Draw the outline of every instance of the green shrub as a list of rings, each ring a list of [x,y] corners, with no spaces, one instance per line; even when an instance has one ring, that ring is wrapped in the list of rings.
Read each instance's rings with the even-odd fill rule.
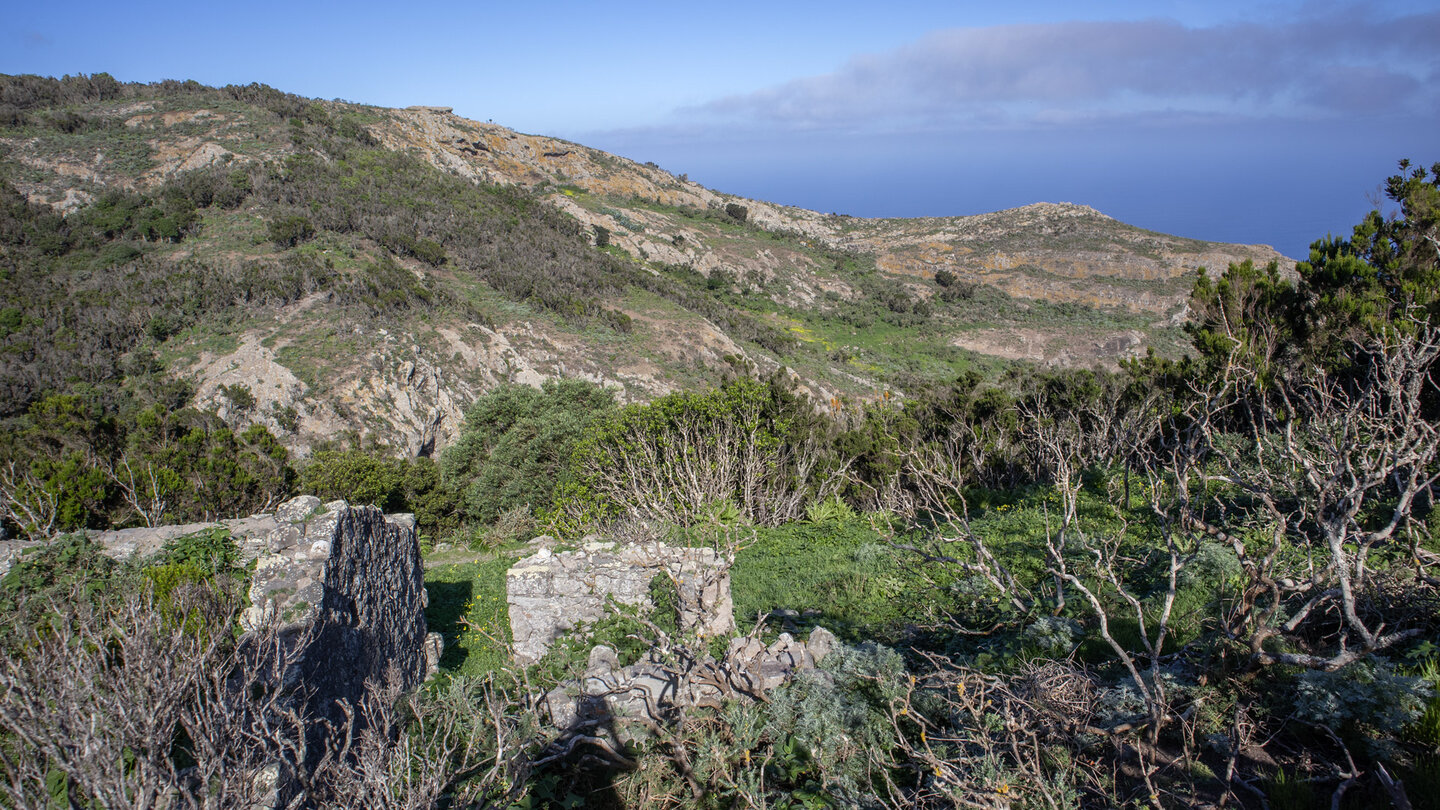
[[[256,400],[249,386],[241,383],[221,386],[221,393],[238,413],[247,413],[255,407]]]
[[[162,403],[117,412],[116,402],[93,389],[77,387],[83,393],[48,396],[33,404],[22,419],[12,421],[0,436],[0,463],[12,462],[27,474],[14,496],[31,501],[53,499],[56,529],[101,528],[160,518],[170,522],[184,522],[247,514],[288,493],[293,475],[286,450],[263,426],[252,426],[238,435],[214,414]],[[146,396],[188,399],[186,386],[159,385]],[[144,514],[132,501],[149,502],[163,501],[164,510],[148,505]],[[14,527],[28,532],[34,527]]]
[[[467,411],[458,441],[443,453],[440,464],[444,482],[458,492],[465,517],[490,524],[509,511],[522,507],[534,513],[551,508],[555,488],[575,446],[587,434],[594,422],[615,408],[611,391],[580,380],[547,381],[540,390],[520,385],[504,385],[476,400]]]
[[[209,576],[228,573],[238,573],[244,570],[240,566],[240,551],[237,539],[222,527],[183,536],[166,541],[159,552],[149,561],[151,565],[181,566],[204,572]]]
[[[298,485],[301,491],[318,496],[324,501],[343,500],[355,505],[375,505],[387,512],[399,512],[404,504],[403,465],[396,460],[359,450],[317,452],[300,471]]]
[[[813,502],[806,507],[806,521],[811,524],[820,526],[845,523],[857,519],[854,510],[837,495],[826,499]]]
[[[799,517],[807,500],[830,497],[843,479],[828,475],[833,466],[830,439],[831,423],[817,416],[807,400],[790,392],[780,383],[741,378],[705,392],[676,392],[646,405],[631,405],[605,418],[575,450],[567,479],[555,496],[557,522],[571,531],[591,522],[623,516],[688,526],[702,518],[715,503],[730,500],[751,523],[774,526]]]
[[[1440,752],[1440,661],[1432,657],[1425,659],[1414,674],[1429,688],[1430,692],[1424,703],[1423,711],[1407,731],[1408,737],[1433,752]]]
[[[253,425],[238,435],[213,413],[188,409],[173,411],[158,403],[135,414],[126,434],[123,456],[135,470],[160,470],[168,483],[166,520],[181,522],[247,514],[290,493],[294,473],[288,462],[288,450],[262,425]]]
[[[0,589],[11,595],[22,593],[63,593],[78,585],[94,582],[104,583],[119,570],[120,564],[103,554],[103,547],[84,534],[67,534],[47,544],[30,549],[20,557],[0,581]]]
[[[291,215],[273,219],[267,226],[267,234],[269,239],[281,248],[288,248],[293,247],[313,236],[315,232],[314,224],[307,217],[299,215]]]
[[[455,493],[442,482],[438,466],[429,458],[402,459],[366,450],[323,450],[315,453],[299,474],[299,490],[327,500],[344,500],[354,505],[374,505],[388,513],[405,512],[414,514],[420,531],[432,537],[452,530],[456,527],[457,509]]]
[[[16,560],[0,582],[0,615],[7,617],[0,625],[0,649],[10,646],[19,635],[38,624],[52,622],[59,618],[51,608],[60,608],[62,614],[66,606],[79,601],[95,605],[102,604],[134,586],[134,570],[104,555],[103,547],[82,533],[59,536],[47,544],[29,550]]]
[[[824,786],[826,793],[854,796],[877,795],[887,765],[894,766],[888,754],[895,746],[895,728],[892,718],[893,708],[904,699],[908,674],[901,656],[891,649],[874,644],[855,646],[838,645],[820,664],[829,679],[807,674],[790,682],[772,696],[764,733],[772,739],[791,743],[791,760],[795,759],[795,744],[813,764],[818,781],[811,789]],[[795,783],[807,768],[787,768],[786,780]]]
[[[1362,735],[1373,754],[1386,755],[1392,751],[1394,739],[1423,716],[1433,692],[1431,684],[1424,678],[1399,674],[1388,661],[1377,656],[1348,665],[1333,672],[1314,670],[1303,672],[1297,680],[1293,696],[1296,715],[1308,722]]]

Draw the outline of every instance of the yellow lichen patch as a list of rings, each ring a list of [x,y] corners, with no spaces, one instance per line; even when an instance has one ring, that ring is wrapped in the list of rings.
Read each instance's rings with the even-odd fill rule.
[[[917,275],[925,275],[927,271],[924,264],[912,257],[893,254],[882,254],[876,258],[877,268],[885,272],[896,274]]]

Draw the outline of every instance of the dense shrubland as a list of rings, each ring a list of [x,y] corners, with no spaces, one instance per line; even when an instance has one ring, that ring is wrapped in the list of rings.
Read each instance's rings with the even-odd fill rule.
[[[165,386],[143,360],[148,342],[245,294],[282,302],[316,289],[347,297],[362,317],[461,305],[396,268],[400,260],[478,277],[506,294],[581,319],[601,312],[591,292],[638,282],[579,232],[516,192],[472,187],[371,148],[355,123],[261,87],[219,91],[275,111],[306,151],[267,167],[186,175],[155,194],[108,198],[63,219],[8,196],[0,236],[22,288],[0,317],[6,343],[5,526],[39,537],[77,528],[198,518],[255,508],[298,489],[416,512],[427,535],[481,556],[432,572],[430,623],[447,634],[446,677],[418,697],[376,692],[376,707],[396,707],[389,737],[368,738],[312,788],[319,802],[364,794],[366,806],[553,806],[1434,807],[1440,794],[1440,584],[1432,526],[1440,447],[1437,412],[1440,169],[1403,169],[1386,186],[1399,214],[1368,217],[1349,238],[1319,241],[1295,278],[1246,263],[1198,280],[1191,300],[1193,355],[1177,362],[1149,356],[1117,372],[1016,370],[994,379],[975,374],[867,405],[840,402],[824,417],[782,379],[734,378],[715,388],[619,408],[606,391],[575,382],[496,389],[470,407],[460,440],[437,460],[396,460],[373,448],[335,446],[295,464],[262,428],[236,434]],[[708,642],[682,636],[660,615],[619,616],[528,672],[504,667],[503,569],[534,530],[576,539],[595,530],[719,546],[731,557],[737,612],[764,634],[826,625],[846,642],[817,675],[800,677],[764,702],[688,713],[631,747],[544,736],[528,698],[579,666],[591,640],[698,657]],[[213,691],[215,673],[242,667],[227,629],[238,572],[195,550],[177,552],[139,573],[73,537],[52,542],[11,570],[0,597],[23,621],[6,637],[6,689],[38,681],[37,665],[75,668],[80,696],[42,693],[39,705],[105,707],[161,699],[129,682],[146,674],[102,665],[53,638],[135,640],[137,661],[182,650],[192,662],[148,737],[101,725],[95,750],[137,763],[79,762],[32,720],[1,712],[0,764],[15,781],[114,807],[157,787],[223,800],[224,777],[183,783],[181,761],[216,771],[238,766],[202,756],[206,731],[236,720]],[[260,205],[278,253],[262,267],[196,269],[228,280],[222,297],[140,290],[175,267],[153,251],[190,235],[213,206]],[[5,83],[0,126],[89,127],[32,114],[51,95],[141,92],[94,82]],[[324,267],[300,252],[319,233],[371,239],[386,252],[366,269]],[[41,334],[98,342],[95,358],[48,357]],[[872,317],[901,321],[928,315],[877,286]],[[537,248],[558,275],[543,289],[516,268]],[[645,282],[684,304],[699,288],[663,274]],[[85,307],[30,306],[91,290]],[[936,279],[960,303],[976,292]],[[192,609],[209,630],[185,633]]]
[[[458,278],[480,281],[510,298],[574,319],[595,318],[624,329],[624,321],[600,302],[646,274],[591,247],[577,224],[521,189],[479,185],[440,172],[414,156],[378,148],[354,112],[330,112],[322,105],[258,86],[215,90],[194,85],[113,87],[98,76],[94,92],[83,82],[0,76],[0,93],[17,109],[71,99],[194,94],[261,105],[253,114],[286,122],[291,153],[269,161],[215,166],[179,174],[148,192],[109,191],[67,216],[23,199],[6,175],[21,168],[0,160],[0,255],[5,261],[0,325],[0,416],[14,416],[46,392],[62,392],[75,381],[117,386],[128,373],[120,364],[127,353],[196,323],[216,321],[243,308],[284,305],[321,291],[357,318],[398,319],[445,307],[472,321],[485,319],[447,285],[417,277],[398,263],[411,259]],[[242,259],[178,258],[166,245],[183,242],[225,211],[239,208],[262,218],[275,252]],[[371,259],[346,267],[303,247],[326,236]],[[19,135],[38,125],[23,116],[7,128]]]

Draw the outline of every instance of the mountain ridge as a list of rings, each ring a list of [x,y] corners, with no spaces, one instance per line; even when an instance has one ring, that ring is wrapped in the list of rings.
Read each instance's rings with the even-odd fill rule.
[[[191,178],[228,176],[246,186],[235,208],[201,205],[183,238],[125,237],[119,269],[138,266],[160,278],[180,270],[288,292],[254,295],[179,319],[179,330],[129,329],[136,350],[152,352],[169,375],[192,379],[198,404],[218,409],[228,421],[265,423],[298,452],[347,433],[426,455],[453,439],[467,402],[498,384],[577,376],[612,388],[625,401],[640,401],[735,373],[783,374],[829,409],[1018,360],[1057,365],[1111,365],[1150,346],[1173,356],[1184,350],[1184,302],[1196,269],[1247,260],[1289,262],[1270,247],[1212,244],[1133,228],[1082,204],[1042,203],[967,217],[868,219],[816,212],[718,192],[661,169],[570,142],[461,118],[442,106],[389,109],[297,98],[262,86],[222,88],[174,82],[161,87],[126,85],[98,98],[32,103],[0,128],[0,170],[22,196],[84,219],[116,193],[164,198]],[[276,232],[286,222],[299,229],[290,238]]]

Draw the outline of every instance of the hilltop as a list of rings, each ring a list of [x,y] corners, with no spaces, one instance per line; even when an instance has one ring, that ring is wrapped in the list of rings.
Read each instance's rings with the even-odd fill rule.
[[[43,393],[83,383],[127,390],[189,379],[195,401],[235,424],[263,423],[295,451],[347,433],[426,455],[454,440],[465,405],[500,382],[582,377],[613,388],[623,401],[642,401],[739,373],[784,374],[831,409],[1015,361],[1074,366],[1111,365],[1150,346],[1169,356],[1184,351],[1185,300],[1198,268],[1285,259],[1270,248],[1195,241],[1134,228],[1081,205],[1046,202],[969,218],[867,219],[814,212],[720,193],[663,170],[569,142],[460,118],[444,107],[393,109],[301,98],[258,85],[214,89],[189,82],[126,86],[100,76],[59,81],[27,77],[0,78],[0,165],[12,238],[1,249],[8,266],[0,378],[2,415],[20,413]]]

